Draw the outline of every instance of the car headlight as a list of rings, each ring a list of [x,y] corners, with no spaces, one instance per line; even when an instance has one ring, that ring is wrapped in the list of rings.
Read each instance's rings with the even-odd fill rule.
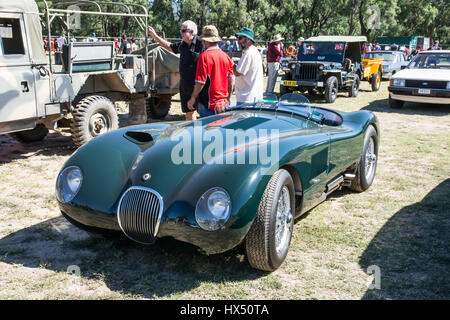
[[[318,67],[319,71],[325,70],[324,69],[324,65],[322,64],[321,63]]]
[[[57,179],[56,186],[56,195],[59,201],[65,203],[69,202],[75,197],[79,190],[81,186],[83,177],[80,168],[75,166],[71,166],[64,169],[59,175]]]
[[[394,86],[398,86],[403,87],[405,86],[405,80],[403,79],[393,79],[392,85]]]
[[[447,82],[447,84],[446,89],[449,90],[450,90],[450,82]]]
[[[197,222],[202,229],[209,231],[214,231],[219,229],[223,227],[228,220],[230,216],[231,212],[231,199],[227,192],[222,188],[216,187],[210,189],[203,194],[198,201],[196,206],[195,213],[195,217]]]

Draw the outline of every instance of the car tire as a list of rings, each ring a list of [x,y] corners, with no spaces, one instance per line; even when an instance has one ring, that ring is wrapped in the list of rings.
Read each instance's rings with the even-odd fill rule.
[[[338,82],[336,77],[335,76],[331,76],[326,80],[325,91],[325,98],[328,103],[334,103],[337,97],[338,89]]]
[[[30,130],[23,131],[12,133],[11,134],[12,137],[20,142],[27,143],[42,141],[45,138],[49,131],[45,126],[46,125],[39,123],[41,124],[37,124],[35,128]]]
[[[378,142],[377,133],[374,127],[371,124],[366,131],[364,139],[364,143],[361,157],[357,169],[355,178],[352,182],[350,188],[355,191],[362,192],[368,189],[371,185],[373,181],[375,176],[378,158]]]
[[[350,86],[349,93],[349,97],[357,97],[358,93],[359,93],[360,83],[360,78],[358,74],[355,74],[355,77],[351,87]]]
[[[372,91],[378,91],[380,89],[381,85],[381,76],[382,78],[381,72],[377,71],[379,72],[373,74],[370,79]]]
[[[97,136],[107,132],[115,130],[119,128],[118,114],[114,105],[108,98],[101,96],[89,96],[82,99],[75,107],[73,113],[73,119],[71,128],[72,138],[76,146],[80,147],[81,146]]]
[[[263,194],[255,219],[245,240],[246,253],[250,265],[254,268],[265,271],[274,271],[282,264],[286,257],[290,244],[294,224],[295,202],[294,184],[291,176],[288,171],[280,168],[271,178]]]
[[[391,96],[389,96],[389,106],[394,109],[401,109],[403,107],[404,101],[402,101],[391,98]]]
[[[168,113],[170,109],[171,105],[171,96],[169,95],[160,95],[162,96],[152,97],[146,100],[147,115],[148,115],[153,119],[161,119],[165,117]]]

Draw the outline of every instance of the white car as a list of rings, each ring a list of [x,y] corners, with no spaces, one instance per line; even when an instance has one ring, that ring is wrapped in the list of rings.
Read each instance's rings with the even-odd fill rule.
[[[401,108],[404,102],[412,102],[442,104],[450,104],[450,50],[435,50],[431,51],[423,51],[416,55],[410,62],[406,68],[393,75],[388,88],[389,92],[389,105],[393,108]]]

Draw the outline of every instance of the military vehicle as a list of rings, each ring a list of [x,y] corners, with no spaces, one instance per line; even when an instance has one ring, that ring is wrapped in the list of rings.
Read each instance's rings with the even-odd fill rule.
[[[117,111],[114,101],[129,101],[128,124],[146,123],[146,105],[158,118],[167,114],[171,96],[178,92],[179,75],[175,73],[158,78],[158,57],[168,53],[161,48],[154,48],[151,53],[146,44],[140,55],[126,54],[117,54],[114,47],[114,42],[71,42],[63,46],[63,51],[56,54],[50,49],[47,53],[44,47],[44,37],[49,44],[52,40],[51,22],[59,18],[66,27],[66,38],[70,38],[70,19],[79,15],[119,16],[134,19],[145,34],[145,44],[148,43],[147,25],[148,13],[144,6],[134,4],[106,3],[93,1],[51,2],[44,0],[18,0],[7,2],[3,0],[0,4],[0,84],[0,133],[10,133],[19,140],[25,142],[41,141],[47,134],[49,129],[59,131],[66,127],[70,127],[74,143],[78,146],[101,134],[118,128],[119,124]],[[113,7],[121,7],[126,9],[127,13],[109,11]],[[41,2],[43,8],[41,13],[36,2]],[[43,37],[41,22],[47,34]]]
[[[297,90],[301,92],[307,91],[311,94],[319,94],[324,95],[327,102],[331,103],[336,101],[338,91],[344,91],[348,92],[350,97],[356,97],[359,91],[360,82],[362,78],[372,79],[369,75],[371,68],[365,71],[361,56],[362,46],[368,39],[364,36],[320,36],[308,38],[298,50],[297,59],[293,60],[286,60],[282,62],[282,68],[285,72],[280,82],[280,94],[285,94]],[[379,81],[375,83],[379,88]],[[380,66],[382,62],[377,62]]]

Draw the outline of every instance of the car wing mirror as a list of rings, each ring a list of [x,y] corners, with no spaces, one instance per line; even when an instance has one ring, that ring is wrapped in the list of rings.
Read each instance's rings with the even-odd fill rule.
[[[399,68],[402,70],[407,68],[409,66],[405,65],[403,65]]]

